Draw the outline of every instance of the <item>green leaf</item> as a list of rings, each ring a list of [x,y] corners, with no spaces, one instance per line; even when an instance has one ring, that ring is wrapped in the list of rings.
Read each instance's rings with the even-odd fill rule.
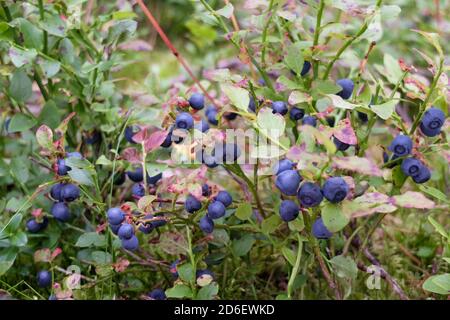
[[[165,291],[166,296],[169,298],[192,298],[193,295],[191,289],[186,285],[182,284],[178,284],[173,287]]]
[[[403,73],[397,60],[392,57],[391,55],[386,53],[384,56],[384,67],[383,74],[388,80],[391,84],[397,84],[397,83],[401,78],[403,74]]]
[[[322,218],[325,225],[327,229],[331,232],[337,232],[343,229],[350,221],[348,217],[344,214],[342,209],[340,205],[331,203],[326,203],[322,209]]]
[[[287,54],[284,60],[289,69],[290,69],[300,76],[303,68],[304,60],[302,52],[299,48],[297,44],[292,44],[287,50]]]
[[[9,240],[11,245],[17,247],[22,247],[26,245],[28,240],[26,233],[22,231],[19,231],[10,237]]]
[[[42,29],[46,31],[50,35],[52,35],[58,37],[65,37],[66,33],[66,23],[62,20],[60,16],[55,14],[56,15],[45,15],[45,20],[43,21],[39,21],[39,24]]]
[[[45,76],[48,78],[50,78],[56,75],[60,70],[61,65],[60,62],[51,60],[42,59],[40,63],[40,65],[43,71]]]
[[[449,272],[444,274],[431,276],[423,283],[422,288],[427,291],[443,295],[449,295],[450,293],[450,276]]]
[[[11,172],[16,178],[16,179],[25,184],[28,181],[29,177],[29,170],[28,165],[29,165],[25,158],[21,157],[16,157],[11,160],[10,167]]]
[[[310,102],[312,101],[312,97],[307,93],[299,91],[292,91],[288,99],[289,104],[291,105],[295,105],[306,102]]]
[[[27,101],[32,95],[32,83],[27,74],[22,69],[17,69],[12,75],[10,84],[9,89],[9,94],[19,103]]]
[[[117,12],[113,12],[112,14],[112,18],[115,20],[121,20],[128,19],[132,19],[137,17],[136,13],[135,13],[131,11],[119,11]]]
[[[51,129],[47,126],[45,125],[41,125],[36,132],[36,139],[38,143],[42,148],[49,149],[49,150],[53,149],[53,133]]]
[[[212,300],[218,293],[219,288],[217,283],[213,282],[208,285],[201,288],[198,293],[196,297],[196,300]]]
[[[12,133],[15,132],[21,132],[27,130],[31,128],[36,124],[36,120],[29,116],[24,114],[18,113],[20,114],[15,114],[12,118],[10,122],[8,131]]]
[[[316,80],[314,84],[314,89],[318,91],[320,93],[324,95],[334,95],[342,90],[342,87],[338,85],[333,81],[329,80]]]
[[[97,264],[101,265],[110,264],[112,261],[112,257],[108,252],[102,251],[95,251],[91,253],[91,257],[93,261]]]
[[[101,155],[98,159],[97,158],[96,165],[113,166],[112,165],[113,162],[111,160],[107,159],[105,155]]]
[[[68,173],[68,174],[72,180],[82,185],[93,186],[94,186],[94,181],[91,175],[87,170],[76,168],[72,168]]]
[[[95,246],[100,247],[105,246],[106,242],[106,239],[104,235],[101,235],[95,232],[88,232],[81,235],[80,236],[77,241],[75,245],[75,246],[80,247],[88,247]]]
[[[426,32],[418,30],[411,30],[418,33],[425,37],[428,42],[435,47],[442,61],[444,57],[444,54],[441,46],[439,41],[440,37],[439,34],[435,33]]]
[[[435,220],[432,216],[428,216],[428,219],[430,223],[431,223],[438,233],[440,233],[443,237],[448,238],[449,238],[449,236],[444,227]]]
[[[33,24],[27,20],[22,18],[19,18],[20,28],[21,33],[23,34],[24,42],[25,46],[29,48],[34,48],[38,50],[42,49],[43,47],[43,32]]]
[[[292,250],[286,247],[283,247],[282,249],[282,253],[285,258],[291,265],[292,266],[294,266],[296,261],[296,253]]]
[[[247,254],[251,249],[256,240],[254,239],[253,235],[249,234],[247,234],[236,240],[233,240],[232,249],[235,255],[238,256],[243,256]]]
[[[355,262],[352,258],[348,256],[339,255],[334,257],[330,260],[330,261],[338,277],[343,278],[356,279],[357,274],[358,270],[357,266]]]
[[[389,119],[392,115],[398,102],[397,100],[391,100],[382,104],[376,105],[371,105],[371,110],[377,115],[384,120],[385,120]]]
[[[190,282],[195,280],[195,273],[193,268],[191,264],[189,263],[185,263],[181,265],[178,265],[177,267],[177,271],[180,278],[182,280],[189,283]]]
[[[283,116],[279,114],[273,114],[271,108],[264,107],[258,112],[257,119],[257,125],[260,130],[265,136],[269,137],[275,141],[284,134],[285,126],[286,125],[285,120]]]
[[[33,62],[37,55],[37,51],[35,49],[25,50],[20,49],[13,47],[11,47],[8,52],[12,62],[18,68],[31,63]]]
[[[231,3],[227,3],[224,7],[218,10],[216,10],[216,13],[228,19],[232,16],[234,9],[233,5]]]
[[[245,202],[240,204],[235,212],[236,217],[240,218],[239,219],[244,221],[250,219],[253,213],[253,211],[252,207],[250,203]]]
[[[335,108],[342,109],[352,110],[358,107],[361,107],[361,105],[355,104],[353,104],[345,100],[339,96],[332,94],[327,94],[326,97],[328,97],[331,101],[332,104]]]
[[[261,230],[262,228],[263,233],[269,234],[275,231],[281,223],[281,219],[278,214],[275,214],[271,216],[263,221],[261,225]]]
[[[450,202],[445,194],[439,190],[433,187],[421,184],[420,186],[419,184],[419,189],[423,192],[428,194],[429,195],[433,196],[433,197],[446,203],[450,203]]]
[[[57,128],[59,124],[61,121],[61,114],[54,101],[50,100],[46,102],[39,115],[38,120],[39,123],[44,124],[53,129]]]
[[[13,265],[18,253],[18,249],[15,247],[11,247],[1,251],[0,256],[0,276],[4,275],[12,266]]]
[[[167,169],[168,165],[163,163],[146,163],[146,169],[149,176],[152,177],[157,175],[163,172]]]
[[[231,104],[235,106],[242,111],[247,112],[250,99],[249,94],[245,89],[235,86],[228,84],[222,84],[221,86],[223,91],[225,94],[230,100]]]

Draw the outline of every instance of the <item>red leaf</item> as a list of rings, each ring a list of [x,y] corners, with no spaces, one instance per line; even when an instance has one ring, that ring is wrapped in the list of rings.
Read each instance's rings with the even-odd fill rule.
[[[62,249],[58,247],[52,252],[51,256],[51,260],[54,260],[58,255],[62,253]]]
[[[152,133],[148,139],[146,139],[144,146],[146,152],[150,152],[154,150],[160,146],[164,141],[166,138],[168,134],[168,132],[163,130],[159,130]]]
[[[333,131],[334,136],[340,141],[347,144],[352,145],[356,145],[357,143],[357,138],[355,133],[351,125],[351,124],[350,120],[346,118],[340,121]]]
[[[133,147],[129,147],[129,148],[124,149],[122,153],[122,158],[130,162],[131,163],[140,163],[142,158],[140,154],[137,149]]]

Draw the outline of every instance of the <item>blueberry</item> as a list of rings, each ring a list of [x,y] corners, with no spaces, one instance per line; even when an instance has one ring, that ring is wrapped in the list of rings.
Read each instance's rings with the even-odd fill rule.
[[[283,115],[287,114],[288,110],[288,109],[285,102],[281,101],[275,101],[273,102],[272,103],[272,112],[275,114],[279,114]]]
[[[204,104],[205,100],[203,95],[200,93],[194,93],[188,100],[191,107],[196,110],[200,110],[204,108]]]
[[[127,250],[132,251],[136,251],[139,246],[139,242],[136,236],[132,234],[131,238],[127,239],[121,239],[122,247]],[[119,230],[120,232],[120,229]]]
[[[217,162],[215,157],[210,155],[204,155],[203,158],[203,162],[206,166],[210,168],[214,168],[218,166],[219,164]]]
[[[307,182],[302,185],[301,186],[298,192],[297,196],[302,206],[307,208],[312,207],[318,206],[322,201],[323,199],[323,195],[320,186],[311,182]]]
[[[253,96],[250,96],[248,107],[248,110],[254,112],[255,114],[256,110],[256,104],[254,99]]]
[[[152,222],[145,222],[143,225],[139,226],[139,231],[143,232],[144,234],[148,234],[156,228]],[[150,214],[149,214],[144,217],[144,220],[149,220],[153,218],[154,216]]]
[[[120,230],[121,224],[116,225],[112,224],[109,224],[109,228],[110,227],[112,232],[117,235],[118,233],[119,228]]]
[[[70,218],[70,212],[68,207],[66,203],[62,202],[56,202],[58,203],[54,203],[51,209],[51,213],[54,217],[56,219],[61,222],[65,222],[69,220]]]
[[[172,275],[174,278],[178,278],[178,275],[177,266],[180,262],[180,260],[178,259],[176,260],[175,261],[171,263],[169,270]]]
[[[135,144],[137,143],[133,140],[133,136],[139,132],[140,131],[139,127],[135,126],[129,126],[125,128],[124,135],[125,139],[130,143]]]
[[[32,233],[36,233],[44,229],[48,225],[48,221],[47,217],[44,217],[42,222],[41,223],[37,222],[35,218],[33,218],[29,219],[26,223],[26,227],[29,232]]]
[[[287,170],[282,172],[277,176],[276,181],[275,183],[277,188],[284,194],[290,196],[292,196],[296,194],[300,183],[302,179],[301,177],[296,170]]]
[[[431,177],[431,173],[429,169],[426,166],[422,165],[419,170],[419,171],[416,175],[412,176],[413,181],[416,183],[421,184],[427,182]]]
[[[342,90],[341,91],[336,94],[344,99],[349,99],[351,96],[353,92],[354,88],[354,84],[352,80],[348,79],[340,79],[336,82],[341,88],[342,86]]]
[[[200,219],[199,224],[200,229],[205,233],[209,234],[213,232],[214,228],[214,223],[212,219],[206,215]]]
[[[193,213],[201,209],[202,205],[200,201],[193,196],[191,195],[190,195],[186,198],[184,206],[187,212],[192,213]]]
[[[151,177],[147,175],[147,184],[152,185],[156,185],[158,181],[162,178],[162,173],[158,173],[160,174],[157,174],[153,176],[151,176]]]
[[[211,277],[213,280],[215,277],[213,272],[207,269],[201,269],[196,271],[196,277],[197,279],[201,277]]]
[[[335,125],[335,117],[331,116],[327,116],[325,119],[329,127],[334,127]]]
[[[161,147],[165,148],[169,148],[171,146],[172,142],[172,135],[173,129],[170,129],[164,141],[161,145]]]
[[[182,112],[178,114],[176,118],[176,127],[180,129],[184,129],[188,130],[192,128],[194,124],[194,121],[192,117],[189,113],[186,112]]]
[[[231,195],[226,191],[220,191],[215,198],[215,200],[219,201],[223,203],[225,207],[227,207],[232,204],[232,202],[233,200]]]
[[[213,106],[209,106],[206,110],[205,114],[209,123],[213,125],[218,125],[218,116],[217,118],[218,113],[217,109]]]
[[[301,76],[304,76],[310,71],[311,67],[311,63],[308,61],[304,61],[303,68],[302,66]]]
[[[133,185],[131,190],[132,194],[133,197],[140,198],[144,196],[145,194],[145,188],[143,184],[141,183],[137,183]]]
[[[323,186],[322,191],[325,198],[329,201],[333,203],[337,203],[340,202],[345,199],[349,191],[349,187],[343,178],[339,177],[331,177],[326,180]]]
[[[300,120],[304,117],[305,113],[304,109],[299,108],[295,107],[292,107],[290,111],[290,119],[294,121],[296,121]]]
[[[134,229],[132,225],[128,223],[123,223],[118,230],[118,236],[122,239],[130,239],[134,234]]]
[[[69,183],[63,186],[60,192],[60,195],[63,200],[67,202],[70,202],[76,200],[80,195],[80,190],[78,186]]]
[[[117,225],[121,224],[124,220],[125,219],[125,215],[123,211],[119,208],[115,207],[117,208],[110,208],[107,212],[107,216],[109,223],[113,225]]]
[[[386,163],[389,161],[389,156],[384,150],[383,155],[383,162]]]
[[[58,159],[57,162],[57,171],[58,175],[64,176],[62,175],[67,175],[68,171],[72,169],[71,168],[65,164],[65,159]]]
[[[238,115],[237,113],[231,112],[226,112],[225,114],[224,112],[224,116],[227,120],[231,121],[236,119]]]
[[[167,298],[165,292],[161,289],[156,289],[154,290],[148,294],[149,297],[154,300],[166,300]]]
[[[213,149],[215,159],[216,159],[217,164],[223,161],[223,163],[234,163],[239,157],[241,153],[240,149],[237,144],[233,143],[227,143],[222,145],[218,144],[216,145],[214,151]]]
[[[368,115],[365,113],[357,111],[357,113],[359,120],[363,123],[369,122],[368,121]]]
[[[317,123],[317,121],[315,117],[311,116],[304,116],[303,121],[302,119],[302,124],[305,125],[309,125],[315,127],[316,127]]]
[[[426,110],[421,120],[420,127],[423,134],[429,137],[433,137],[439,134],[443,125],[445,121],[445,115],[443,111],[434,107],[432,107]]]
[[[114,185],[121,185],[125,182],[126,178],[126,176],[125,172],[121,171],[123,172],[116,172],[114,176]]]
[[[87,135],[86,139],[85,137],[85,142],[90,145],[96,144],[96,143],[100,142],[102,137],[100,132],[99,131],[95,131]]]
[[[288,222],[293,220],[298,216],[299,212],[299,208],[297,204],[293,201],[289,200],[283,200],[280,206],[279,211],[280,216],[283,221]]]
[[[204,133],[204,132],[208,131],[210,127],[209,126],[208,122],[202,119],[202,120],[199,121],[201,122],[196,123],[194,127],[196,129]]]
[[[42,270],[37,273],[37,283],[39,287],[43,288],[50,287],[52,283],[52,275],[49,271],[45,270]]]
[[[291,160],[287,159],[281,159],[274,167],[274,171],[276,175],[277,175],[284,171],[293,169],[295,165]]]
[[[411,153],[413,145],[412,141],[408,136],[404,135],[398,135],[393,140],[388,148],[389,151],[393,152],[396,156],[400,157],[405,156]]]
[[[329,239],[331,236],[332,238],[332,233],[327,229],[323,222],[322,218],[318,218],[313,224],[312,229],[312,235],[318,239]]]
[[[414,176],[418,174],[421,169],[421,168],[423,165],[420,161],[414,158],[407,158],[403,160],[401,165],[401,169],[406,176]]]
[[[337,150],[342,151],[346,151],[350,146],[350,145],[339,140],[338,138],[334,137],[333,136],[333,141],[337,149]]]
[[[63,199],[61,196],[61,192],[62,188],[66,185],[63,183],[58,183],[54,185],[53,185],[50,191],[50,195],[53,200],[58,201],[63,201]]]
[[[205,184],[202,185],[202,194],[205,198],[206,197],[210,196],[211,192],[209,185],[205,183]]]
[[[212,219],[218,219],[224,216],[226,211],[226,209],[223,203],[219,201],[215,201],[210,204],[209,205],[207,210],[208,212],[208,216]]]
[[[139,166],[133,171],[127,171],[127,174],[131,181],[132,180],[134,182],[142,182],[143,180],[143,170],[141,166]]]

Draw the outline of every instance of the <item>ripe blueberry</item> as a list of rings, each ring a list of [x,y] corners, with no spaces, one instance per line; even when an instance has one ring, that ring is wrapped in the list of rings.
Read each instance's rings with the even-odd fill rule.
[[[184,205],[187,212],[192,213],[193,213],[201,209],[202,205],[200,201],[198,199],[191,195],[188,195],[185,201],[185,203]]]
[[[209,278],[214,279],[214,273],[211,271],[207,269],[201,269],[196,271],[196,277],[197,279],[201,277],[211,277]]]
[[[339,177],[332,177],[327,179],[323,186],[322,191],[325,198],[329,201],[333,203],[337,203],[340,202],[345,199],[349,191],[349,187],[343,178]]]
[[[298,216],[299,212],[299,208],[297,204],[293,201],[289,200],[283,200],[280,206],[279,211],[280,216],[283,221],[288,222],[293,220]]]
[[[213,232],[214,228],[214,223],[212,219],[206,215],[200,219],[199,224],[200,229],[205,233],[209,234]]]
[[[158,173],[160,174],[157,174],[153,176],[151,176],[151,177],[147,175],[147,184],[152,185],[156,185],[156,184],[162,177],[162,173]]]
[[[429,137],[433,137],[439,134],[443,125],[445,121],[445,116],[444,112],[440,109],[432,107],[424,112],[420,125],[420,128],[424,135]]]
[[[305,125],[309,125],[315,127],[316,127],[317,123],[316,118],[312,116],[304,116],[303,121],[302,119],[302,124]]]
[[[220,191],[215,198],[215,200],[219,201],[223,203],[225,207],[227,207],[231,204],[233,200],[230,194],[226,191]]]
[[[328,126],[333,127],[335,126],[335,117],[331,116],[327,116],[325,119],[328,125]]]
[[[139,166],[133,171],[127,171],[127,174],[130,180],[131,180],[134,182],[142,182],[143,180],[143,170],[141,166]]]
[[[123,211],[119,208],[115,207],[117,208],[110,208],[107,212],[107,216],[109,223],[113,225],[117,225],[121,224],[124,220],[125,219],[125,215]]]
[[[210,127],[209,126],[208,122],[202,119],[203,120],[201,120],[195,124],[194,128],[204,133],[204,132],[208,131]]]
[[[312,227],[312,235],[318,239],[329,239],[331,236],[332,238],[332,233],[327,229],[323,222],[322,218],[318,218],[314,223]]]
[[[62,202],[56,202],[58,203],[54,203],[51,209],[51,213],[55,218],[56,219],[61,222],[65,222],[69,220],[70,218],[70,212],[68,207],[66,203]]]
[[[126,178],[126,176],[125,172],[121,171],[122,172],[116,172],[114,176],[114,185],[121,185],[125,182]]]
[[[207,210],[208,212],[208,216],[212,219],[218,219],[224,216],[226,211],[226,209],[223,203],[219,201],[215,201],[210,204],[209,205]]]
[[[173,129],[170,129],[164,141],[161,145],[161,147],[165,148],[169,148],[171,146],[172,142],[172,135]]]
[[[209,123],[213,125],[217,125],[218,123],[218,119],[217,117],[218,113],[217,109],[213,106],[209,106],[206,110],[205,114]]]
[[[78,186],[69,183],[63,186],[60,192],[60,195],[63,200],[67,202],[70,202],[76,200],[80,195],[80,190]]]
[[[211,192],[209,185],[206,183],[205,182],[202,186],[202,194],[205,198],[206,197],[210,196]]]
[[[37,283],[39,287],[43,288],[51,286],[52,282],[52,276],[50,272],[46,270],[42,270],[37,273]]]
[[[188,130],[192,128],[194,124],[193,118],[192,117],[189,113],[185,112],[182,112],[178,114],[176,118],[176,127],[180,129],[184,129]]]
[[[401,169],[406,176],[414,176],[418,174],[420,170],[423,165],[420,161],[414,158],[407,158],[403,160],[401,165]]]
[[[357,114],[359,119],[362,123],[366,123],[368,120],[368,115],[366,113],[360,112],[358,110]]]
[[[256,112],[256,104],[254,99],[253,96],[250,96],[248,108],[249,111]]]
[[[109,226],[112,232],[116,235],[118,234],[118,230],[120,229],[121,225],[122,224],[116,225],[110,224]]]
[[[180,260],[178,259],[176,260],[175,261],[171,263],[169,270],[172,275],[174,278],[178,278],[178,275],[177,266],[180,262]]]
[[[275,174],[277,175],[284,171],[293,169],[295,165],[291,160],[287,159],[282,159],[275,165],[273,171],[274,169]]]
[[[161,289],[156,289],[152,291],[147,295],[152,299],[155,300],[166,300],[167,298],[165,292]]]
[[[231,112],[227,112],[223,115],[227,120],[231,121],[236,119],[238,115],[237,113]]]
[[[61,196],[61,189],[66,185],[62,183],[58,183],[54,185],[53,185],[50,191],[51,198],[56,201],[63,201],[63,199]]]
[[[118,236],[122,239],[130,239],[134,234],[134,229],[132,225],[128,223],[123,223],[118,230]]]
[[[130,143],[135,144],[137,143],[133,140],[133,136],[140,131],[139,127],[135,126],[129,126],[125,128],[124,135],[125,139]]]
[[[272,112],[275,114],[279,114],[283,115],[287,114],[288,110],[288,109],[285,102],[281,101],[275,101],[273,102],[272,103]]]
[[[204,99],[205,101],[203,94],[199,93],[194,93],[188,100],[191,107],[196,110],[200,110],[204,108]]]
[[[90,145],[96,144],[96,143],[100,142],[102,137],[101,138],[101,133],[98,131],[94,131],[90,133],[89,133],[85,139],[86,143]]]
[[[290,111],[290,119],[294,121],[296,121],[300,120],[304,117],[305,113],[304,109],[299,108],[295,107],[292,107]]]
[[[150,222],[145,222],[143,225],[139,226],[139,231],[143,232],[145,234],[149,234],[155,227],[153,223],[149,221]],[[144,217],[144,220],[148,220],[153,219],[154,216],[150,214],[149,214]]]
[[[134,235],[133,235],[128,239],[121,239],[122,247],[127,250],[131,251],[135,251],[139,246],[139,242],[136,236]],[[120,232],[120,227],[119,230]]]
[[[392,152],[398,157],[406,156],[407,155],[411,153],[413,145],[412,141],[408,136],[404,135],[398,135],[393,140],[388,148],[388,150]]]
[[[427,182],[431,177],[431,173],[429,169],[426,166],[422,165],[419,170],[419,171],[416,175],[412,176],[413,181],[416,183],[421,184]]]
[[[296,170],[287,170],[282,172],[277,176],[276,181],[276,183],[275,181],[276,186],[282,193],[286,195],[291,196],[296,194],[300,183],[302,179],[301,177]]]
[[[37,222],[35,218],[30,218],[26,223],[27,230],[31,233],[36,233],[42,230],[47,227],[48,223],[48,221],[47,217],[44,217],[42,222],[41,223]]]
[[[223,161],[223,163],[234,163],[239,157],[241,153],[240,149],[237,144],[233,143],[228,143],[226,144],[221,144],[223,145],[218,144],[216,145],[214,150],[213,151],[214,159],[215,157],[217,163],[219,163]]]
[[[143,184],[141,183],[137,183],[133,185],[131,190],[132,194],[132,196],[136,198],[140,198],[144,196],[145,194],[145,188]]]
[[[57,162],[57,171],[58,175],[64,176],[62,175],[67,175],[68,171],[69,171],[72,169],[68,166],[66,166],[65,161],[64,159],[58,159]]]
[[[350,146],[350,145],[339,140],[338,138],[334,137],[333,136],[333,141],[337,149],[337,150],[342,151],[343,151],[347,150]]]
[[[340,79],[336,82],[341,88],[342,86],[342,90],[341,91],[336,94],[344,99],[349,99],[353,93],[354,85],[353,81],[349,79]]]
[[[307,208],[310,207],[314,207],[318,205],[322,202],[323,198],[323,195],[320,186],[311,182],[306,182],[300,186],[297,196],[302,206]]]
[[[311,67],[311,63],[308,61],[304,61],[303,68],[302,66],[301,76],[304,76],[310,71]]]

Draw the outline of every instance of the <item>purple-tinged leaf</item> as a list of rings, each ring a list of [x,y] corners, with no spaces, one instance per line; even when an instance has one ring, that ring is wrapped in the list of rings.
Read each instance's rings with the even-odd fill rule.
[[[355,156],[351,156],[349,157],[337,157],[333,159],[333,167],[337,169],[346,170],[359,173],[364,175],[373,176],[377,176],[382,177],[382,172],[376,165],[373,161],[367,158],[363,158]]]

